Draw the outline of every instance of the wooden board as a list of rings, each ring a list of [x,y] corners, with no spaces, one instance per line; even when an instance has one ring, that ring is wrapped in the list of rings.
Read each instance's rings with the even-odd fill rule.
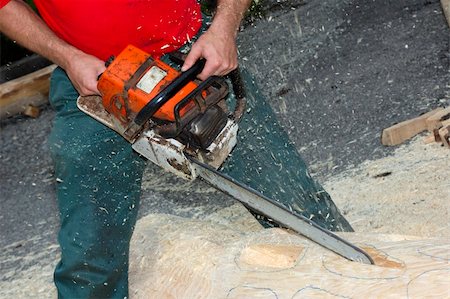
[[[21,113],[26,110],[28,106],[39,106],[48,102],[48,97],[50,79],[51,72],[56,68],[55,64],[42,69],[19,78],[7,82],[0,85],[0,118],[4,118]]]
[[[450,124],[445,126],[441,127],[438,132],[440,140],[444,146],[445,145],[448,148],[450,148]]]
[[[450,112],[449,107],[439,112],[427,119],[428,130],[432,133],[424,139],[425,143],[437,142],[441,142],[445,146],[450,147],[449,133],[450,131]]]
[[[227,219],[228,215],[219,215],[215,219],[193,220],[164,215],[149,215],[139,221],[131,244],[130,283],[130,298],[313,298],[450,298],[450,270],[449,259],[450,245],[448,240],[424,240],[414,237],[387,235],[376,235],[352,233],[342,234],[343,237],[366,249],[373,257],[377,265],[367,265],[349,261],[297,235],[281,229],[263,229],[249,220],[249,225],[241,221],[222,223],[216,219]]]
[[[450,106],[446,108],[441,110],[437,112],[431,116],[427,119],[426,120],[427,129],[429,132],[433,132],[433,130],[438,129],[442,126],[443,126],[443,122],[444,122],[450,118]]]
[[[400,144],[406,140],[426,130],[427,130],[427,119],[444,109],[440,107],[433,110],[418,117],[408,120],[402,122],[392,126],[383,130],[381,140],[382,144],[389,146],[396,145]]]

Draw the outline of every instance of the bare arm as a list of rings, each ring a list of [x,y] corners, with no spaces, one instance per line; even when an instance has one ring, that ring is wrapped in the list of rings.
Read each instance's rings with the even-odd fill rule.
[[[205,58],[207,62],[203,71],[198,78],[205,79],[212,75],[225,75],[237,67],[237,52],[236,39],[239,26],[244,14],[252,0],[219,0],[216,12],[212,23],[210,27],[193,45],[191,51],[187,57],[182,70],[186,70],[196,62],[199,58]]]
[[[47,58],[64,69],[68,75],[75,87],[81,95],[98,94],[97,85],[97,77],[105,69],[103,61],[100,60],[93,56],[89,55],[70,45],[55,35],[42,20],[27,4],[20,0],[11,0],[7,5],[0,9],[0,31],[30,50]]]

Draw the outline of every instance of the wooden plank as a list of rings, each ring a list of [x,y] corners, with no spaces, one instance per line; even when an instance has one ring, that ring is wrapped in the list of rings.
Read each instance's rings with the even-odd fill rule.
[[[383,145],[391,146],[400,144],[406,140],[426,130],[427,126],[426,120],[443,109],[442,106],[431,111],[413,119],[407,120],[390,127],[383,130],[382,135],[381,141]]]
[[[427,126],[427,130],[432,133],[434,129],[438,129],[442,126],[442,122],[450,118],[450,106],[446,108],[441,110],[436,113],[428,118],[426,121]]]
[[[0,85],[7,82],[21,77],[46,67],[52,64],[50,61],[41,56],[37,54],[32,54],[22,58],[6,65],[0,66]]]
[[[0,85],[0,118],[4,118],[24,112],[29,105],[37,107],[48,102],[48,97],[50,80],[49,79],[52,72],[56,67],[55,64],[42,69],[19,78],[9,81]]]
[[[245,226],[223,225],[206,219],[200,220],[187,219],[174,216],[153,214],[143,218],[137,224],[131,245],[130,266],[130,298],[317,298],[449,298],[450,272],[449,264],[450,252],[450,245],[447,239],[422,239],[418,237],[356,233],[341,234],[343,237],[364,248],[375,259],[375,265],[368,265],[349,261],[311,242],[300,236],[281,229],[270,229],[248,230]]]
[[[441,4],[444,14],[445,17],[450,28],[450,0],[441,0]]]
[[[449,139],[450,133],[450,127],[446,128],[441,128],[439,131],[440,140],[442,141],[443,145],[444,145],[448,148],[450,148],[450,143]]]
[[[450,148],[450,125],[443,127],[439,129],[438,133],[439,133],[440,140],[443,144],[444,145],[448,148]]]
[[[441,125],[444,127],[446,127],[450,126],[450,119],[446,119],[448,120],[441,121]]]
[[[436,138],[435,134],[433,133],[430,134],[424,137],[423,142],[426,144],[428,144],[439,141]]]
[[[450,119],[446,119],[448,120],[440,121],[438,124],[440,125],[433,125],[436,127],[429,135],[424,138],[424,143],[427,144],[434,142],[444,142],[445,145],[446,143],[445,137],[443,141],[442,138],[446,136],[444,129],[449,128],[450,128]],[[447,144],[448,142],[448,137],[447,139]]]

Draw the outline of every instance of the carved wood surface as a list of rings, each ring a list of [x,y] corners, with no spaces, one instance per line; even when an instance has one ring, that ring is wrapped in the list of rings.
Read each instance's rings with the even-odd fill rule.
[[[343,237],[364,248],[374,259],[377,265],[366,265],[349,261],[295,234],[282,229],[262,229],[245,210],[233,207],[208,219],[195,220],[163,215],[150,215],[140,220],[133,238],[130,271],[130,298],[450,298],[450,272],[449,259],[450,245],[448,240],[424,240],[416,237],[354,233],[341,234]]]

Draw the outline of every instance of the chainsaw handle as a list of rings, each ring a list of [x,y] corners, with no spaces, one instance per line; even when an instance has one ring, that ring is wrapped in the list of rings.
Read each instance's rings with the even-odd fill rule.
[[[142,125],[146,122],[168,101],[177,93],[189,82],[195,79],[197,75],[201,73],[205,65],[206,61],[205,59],[200,59],[190,68],[184,72],[181,73],[176,79],[160,92],[156,95],[154,99],[146,104],[137,115],[134,121],[137,125]]]
[[[234,108],[233,117],[233,119],[237,122],[239,122],[243,114],[246,107],[246,91],[245,86],[243,82],[239,67],[228,74],[228,78],[230,79],[234,95],[235,95],[236,99],[236,104]]]

